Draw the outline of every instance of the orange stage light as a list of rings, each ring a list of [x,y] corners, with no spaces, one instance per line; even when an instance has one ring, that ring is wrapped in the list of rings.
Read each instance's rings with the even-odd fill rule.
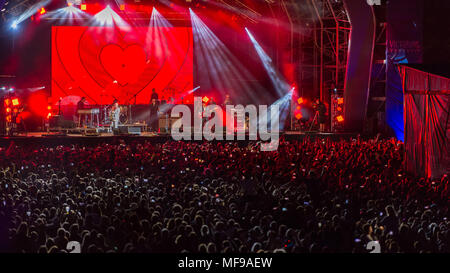
[[[21,103],[19,103],[19,99],[18,98],[14,98],[13,100],[12,98],[12,104],[13,106],[17,106]]]
[[[303,117],[301,113],[299,113],[295,115],[296,119],[298,120],[302,118]]]
[[[338,117],[336,118],[338,122],[343,122],[344,120],[343,116],[342,115],[338,115],[340,116],[336,116]]]
[[[11,108],[7,107],[9,108],[6,108],[6,113],[10,113],[11,112]]]
[[[10,105],[11,101],[10,99],[5,99],[4,103],[6,106]]]
[[[44,7],[42,7],[39,11],[40,14],[42,15],[46,13],[46,11]]]
[[[81,4],[80,8],[82,11],[86,11],[87,9],[87,4]]]
[[[122,12],[123,11],[125,10],[125,4],[121,4],[119,8]]]
[[[297,103],[299,104],[303,104],[304,102],[303,98],[301,96],[299,99],[298,97]]]
[[[344,103],[344,99],[342,98],[338,98],[337,100],[338,104],[343,104]]]
[[[204,96],[202,100],[204,103],[208,103],[209,102],[209,98],[205,96],[205,98]]]

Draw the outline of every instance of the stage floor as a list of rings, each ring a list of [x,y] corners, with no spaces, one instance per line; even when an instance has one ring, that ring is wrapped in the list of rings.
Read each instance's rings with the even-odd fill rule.
[[[172,140],[171,134],[162,134],[151,132],[143,132],[139,135],[123,134],[115,135],[112,133],[99,133],[96,135],[70,134],[61,134],[45,132],[30,132],[26,134],[24,133],[12,136],[0,136],[0,146],[7,146],[12,142],[19,144],[26,144],[59,145],[81,144],[90,145],[100,143],[116,143],[120,141],[149,141],[157,143],[161,143]],[[311,138],[330,138],[335,140],[352,138],[358,134],[352,133],[331,133],[309,132],[286,131],[279,134],[287,140],[300,140],[306,137]],[[244,144],[248,142],[248,134],[245,141],[236,141]]]

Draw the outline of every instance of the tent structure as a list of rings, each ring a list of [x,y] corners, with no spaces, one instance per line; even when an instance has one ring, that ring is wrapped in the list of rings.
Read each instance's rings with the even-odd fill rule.
[[[444,174],[450,172],[450,65],[444,66],[400,65],[399,67],[402,77],[404,100],[405,159],[406,169],[410,172],[414,173],[418,175],[433,178],[439,178]]]

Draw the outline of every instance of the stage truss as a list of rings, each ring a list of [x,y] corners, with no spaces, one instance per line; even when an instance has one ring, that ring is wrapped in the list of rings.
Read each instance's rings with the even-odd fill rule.
[[[298,19],[306,23],[309,28],[310,35],[302,35],[300,43],[299,82],[305,83],[306,88],[312,88],[314,97],[319,97],[324,101],[329,100],[329,91],[336,89],[341,94],[344,90],[348,51],[351,26],[346,10],[342,1],[326,0],[307,0],[308,5],[297,13]],[[307,95],[312,91],[308,90],[300,89],[300,94]]]

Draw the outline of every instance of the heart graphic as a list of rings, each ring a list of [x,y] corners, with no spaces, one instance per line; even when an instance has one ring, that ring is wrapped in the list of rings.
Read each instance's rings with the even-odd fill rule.
[[[192,58],[192,31],[188,28],[163,28],[157,29],[141,27],[126,30],[104,27],[83,27],[57,27],[52,35],[52,78],[55,85],[51,90],[57,90],[53,96],[72,94],[88,97],[91,103],[100,103],[111,102],[113,98],[118,99],[121,103],[126,104],[131,102],[139,104],[148,103],[152,89],[155,88],[158,93],[170,87],[175,90],[171,95],[176,97],[178,92],[189,89],[192,84],[193,67]],[[68,86],[77,88],[68,90]]]
[[[143,48],[138,44],[129,45],[124,48],[116,44],[109,44],[103,48],[100,54],[100,61],[106,72],[122,86],[134,83],[138,81],[139,77],[145,69],[147,62],[146,54]]]

